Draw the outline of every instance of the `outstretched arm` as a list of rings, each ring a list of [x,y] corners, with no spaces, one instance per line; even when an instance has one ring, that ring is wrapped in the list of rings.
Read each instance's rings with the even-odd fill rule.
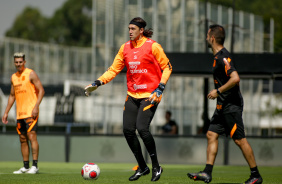
[[[91,94],[90,93],[97,89],[100,86],[108,83],[112,80],[121,72],[125,65],[123,58],[124,60],[123,54],[124,44],[123,44],[120,49],[113,62],[113,63],[108,69],[105,73],[96,80],[95,79],[94,83],[88,85],[84,88],[84,92],[87,97]]]

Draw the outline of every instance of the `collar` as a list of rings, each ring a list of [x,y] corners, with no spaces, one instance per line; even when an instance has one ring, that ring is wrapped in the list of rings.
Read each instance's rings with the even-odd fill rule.
[[[224,49],[226,48],[224,47],[218,51],[214,56],[215,58],[218,54],[219,55],[220,52]]]
[[[134,47],[137,48],[141,47],[146,41],[148,38],[144,36],[143,36],[140,40],[132,41],[131,42]]]

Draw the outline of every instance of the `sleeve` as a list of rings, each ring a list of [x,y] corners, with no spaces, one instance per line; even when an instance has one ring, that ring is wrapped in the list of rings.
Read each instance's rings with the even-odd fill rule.
[[[236,70],[232,61],[230,57],[225,57],[223,58],[222,59],[224,65],[225,71],[225,72],[227,76],[231,76],[230,75],[233,71],[237,71]]]
[[[160,67],[163,71],[161,81],[159,82],[166,84],[169,79],[170,76],[172,71],[172,66],[169,60],[164,52],[164,51],[160,44],[159,44],[155,42],[155,43],[152,44],[152,52],[154,56],[158,62]]]
[[[124,43],[120,48],[120,49],[113,62],[113,63],[103,75],[97,79],[103,82],[103,84],[107,84],[108,83],[113,79],[121,72],[125,65],[124,62],[123,52],[124,48]]]

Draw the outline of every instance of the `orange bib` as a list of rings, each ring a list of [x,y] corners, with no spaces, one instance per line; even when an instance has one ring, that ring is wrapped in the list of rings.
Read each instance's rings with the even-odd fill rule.
[[[129,92],[151,92],[155,90],[160,82],[162,74],[161,69],[157,61],[152,53],[152,44],[156,41],[150,40],[152,39],[147,39],[147,40],[141,47],[137,48],[134,47],[131,43],[131,41],[129,41],[125,44],[123,53],[124,57],[125,64],[127,68],[127,87]]]
[[[35,85],[30,82],[29,77],[29,76],[32,71],[31,69],[25,68],[25,70],[20,75],[18,72],[13,74],[12,77],[12,84],[14,88],[15,94],[16,103],[17,115],[17,119],[22,119],[27,118],[32,116],[32,111],[36,103],[38,97],[38,93],[36,90]]]

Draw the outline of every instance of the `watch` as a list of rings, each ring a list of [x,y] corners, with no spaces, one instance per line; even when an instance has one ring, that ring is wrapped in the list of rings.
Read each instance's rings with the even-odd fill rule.
[[[217,87],[217,92],[220,96],[221,93]]]

